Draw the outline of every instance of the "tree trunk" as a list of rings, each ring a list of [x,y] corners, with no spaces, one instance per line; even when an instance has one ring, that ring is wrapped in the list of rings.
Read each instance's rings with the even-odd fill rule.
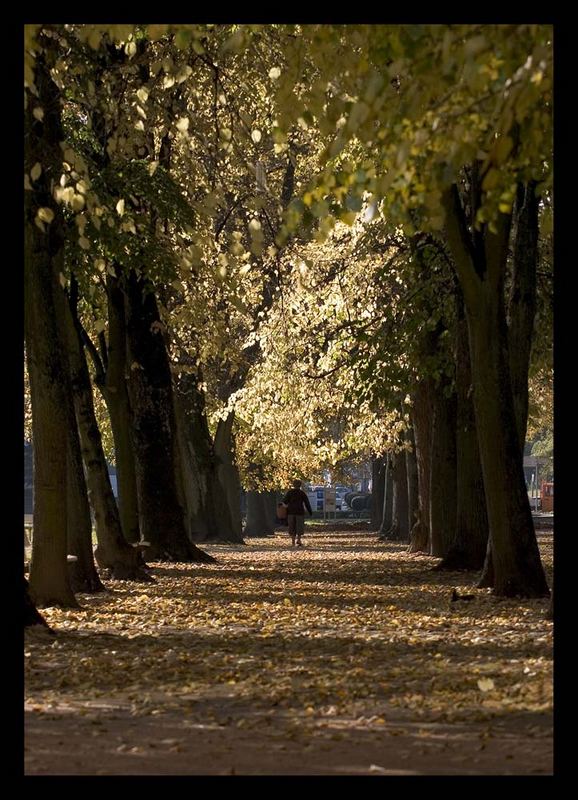
[[[450,196],[445,196],[448,241],[453,255],[464,296],[469,336],[475,412],[490,531],[494,573],[494,592],[500,596],[540,597],[549,595],[549,591],[540,559],[525,483],[510,375],[506,320],[503,299],[503,288],[510,222],[501,215],[494,234],[489,228],[483,231],[483,242],[470,242],[458,193],[455,187]]]
[[[372,458],[372,494],[371,517],[371,530],[380,531],[383,516],[385,480],[385,456],[380,456]]]
[[[474,382],[474,399],[484,482],[492,542],[492,551],[496,594],[504,596],[543,596],[549,593],[540,559],[526,488],[506,359],[505,320],[500,321],[495,317],[500,313],[491,302],[486,302],[481,314],[470,319],[470,336]],[[492,298],[497,306],[499,298]],[[498,325],[502,331],[496,336]]]
[[[149,580],[149,576],[139,567],[137,551],[127,543],[123,536],[119,514],[111,484],[102,444],[101,436],[95,416],[91,384],[84,350],[73,314],[74,310],[65,302],[65,310],[74,402],[80,437],[82,457],[85,465],[90,502],[94,513],[96,532],[98,544],[94,555],[100,568],[110,570],[112,577],[121,580]]]
[[[94,561],[92,538],[92,523],[85,476],[83,467],[78,429],[73,408],[72,413],[72,423],[69,427],[68,436],[67,487],[67,521],[68,553],[76,557],[76,561],[69,564],[69,568],[72,588],[76,592],[94,593],[105,589],[98,574]]]
[[[495,585],[495,580],[493,564],[492,545],[491,537],[488,537],[482,571],[477,586],[480,588],[493,588]]]
[[[103,394],[109,414],[114,443],[118,494],[118,505],[124,539],[130,543],[137,543],[141,538],[140,533],[134,450],[132,438],[133,424],[127,385],[126,323],[124,305],[124,297],[117,278],[107,274],[108,319],[109,323],[108,340],[108,359]]]
[[[388,452],[385,457],[384,493],[383,504],[382,522],[378,534],[379,540],[385,540],[392,524],[393,498],[393,477],[392,454]]]
[[[214,447],[217,463],[217,472],[220,483],[224,490],[224,496],[227,502],[231,518],[232,531],[236,541],[242,542],[242,525],[240,505],[241,488],[238,470],[235,464],[233,454],[233,436],[232,431],[234,419],[234,412],[230,412],[226,419],[219,420],[215,436]]]
[[[206,535],[206,528],[200,526],[203,521],[203,514],[199,515],[198,498],[195,491],[198,487],[197,476],[193,470],[190,455],[188,451],[188,444],[183,435],[183,427],[180,406],[175,387],[174,398],[174,405],[176,432],[173,442],[174,464],[177,494],[179,503],[183,509],[185,526],[188,538],[192,541],[195,535],[199,535],[200,531]]]
[[[275,493],[271,492],[263,492],[247,491],[247,514],[246,525],[244,531],[244,536],[253,538],[270,536],[274,533],[275,519],[273,508],[275,501]]]
[[[240,542],[233,533],[228,504],[222,501],[224,493],[218,477],[214,449],[209,430],[206,416],[204,395],[198,384],[199,375],[189,372],[183,372],[177,377],[175,391],[175,404],[178,438],[182,458],[187,516],[191,539],[197,542],[207,541],[224,542]]]
[[[456,386],[457,394],[457,502],[456,537],[445,557],[435,568],[441,570],[482,570],[488,541],[488,522],[475,419],[472,391],[468,336],[461,292],[458,288],[457,307]]]
[[[415,439],[413,429],[411,426],[405,435],[410,444],[410,449],[406,451],[405,455],[406,459],[406,467],[408,482],[408,523],[411,531],[413,527],[419,518],[419,490],[417,462],[415,448]]]
[[[37,52],[35,81],[38,94],[36,98],[26,91],[25,144],[25,170],[28,175],[37,162],[42,165],[42,173],[33,184],[33,189],[25,192],[25,337],[33,423],[35,496],[33,526],[34,531],[30,572],[30,592],[33,603],[40,606],[78,607],[70,582],[67,563],[67,479],[67,418],[61,411],[67,407],[69,386],[64,343],[57,321],[56,298],[61,289],[58,282],[64,261],[64,227],[61,207],[53,201],[52,185],[56,183],[62,168],[62,153],[59,143],[64,139],[60,117],[60,94],[51,78],[44,52]],[[52,221],[35,224],[40,207],[52,213]],[[44,109],[44,116],[40,120],[33,117],[33,110],[38,104]]]
[[[520,458],[523,464],[523,453],[526,435],[528,412],[528,375],[536,309],[536,274],[538,255],[538,200],[535,193],[536,185],[533,181],[526,185],[518,184],[515,213],[515,230],[513,268],[508,305],[508,351],[509,371],[517,430],[520,448]],[[478,587],[492,587],[494,583],[493,553],[491,543],[488,543],[482,572]]]
[[[454,392],[448,397],[445,392],[447,386],[442,382],[436,389],[434,404],[434,415],[432,441],[430,490],[430,555],[444,558],[455,538],[457,509],[456,433],[457,409],[456,396]]]
[[[412,394],[413,407],[412,412],[412,420],[414,433],[418,478],[419,504],[418,509],[419,519],[412,527],[409,552],[429,552],[430,524],[430,494],[432,429],[433,415],[433,380],[428,378],[418,382]]]
[[[535,193],[536,183],[532,181],[528,185],[518,185],[515,214],[515,230],[513,270],[508,307],[508,345],[510,378],[513,396],[515,418],[522,455],[526,436],[528,412],[528,375],[536,309],[536,275],[538,256],[538,199]]]
[[[408,494],[408,487],[405,452],[401,451],[393,454],[393,493],[392,524],[386,535],[386,540],[399,541],[407,541],[409,537]]]
[[[279,499],[276,491],[269,491],[267,493],[268,514],[270,536],[275,534],[277,514],[277,506]]]
[[[29,584],[25,577],[24,579],[24,627],[28,627],[40,625],[47,629],[48,632],[54,634],[54,632],[48,625],[43,617],[37,609],[30,595]]]
[[[183,509],[179,501],[176,479],[174,445],[175,425],[170,368],[155,298],[151,291],[145,291],[144,283],[132,270],[126,284],[126,306],[128,357],[130,368],[129,392],[134,422],[134,446],[141,535],[148,544],[147,559],[194,562],[212,562],[216,560],[196,547],[188,538]]]
[[[548,606],[548,608],[546,613],[546,617],[549,621],[554,619],[554,588],[552,588],[550,596],[550,600]]]

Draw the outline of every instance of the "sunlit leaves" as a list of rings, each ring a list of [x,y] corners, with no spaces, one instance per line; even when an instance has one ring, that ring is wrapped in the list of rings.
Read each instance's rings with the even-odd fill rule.
[[[54,214],[53,210],[47,207],[40,207],[37,212],[37,219],[48,224],[52,222],[54,218]]]
[[[323,118],[339,120],[339,134],[326,146],[325,159],[334,159],[349,143],[358,142],[370,148],[377,147],[382,165],[368,189],[384,199],[390,217],[405,225],[409,213],[419,216],[421,226],[441,230],[444,216],[424,202],[424,193],[417,188],[421,184],[437,190],[456,179],[459,168],[477,158],[483,160],[485,178],[482,217],[492,224],[499,213],[509,213],[510,203],[499,196],[518,174],[540,173],[551,146],[551,115],[549,105],[549,85],[542,93],[539,87],[551,72],[551,38],[548,26],[440,26],[383,26],[343,30],[338,60],[333,26],[304,26],[302,34],[309,45],[303,48],[329,83],[340,80],[343,94],[334,93],[323,110]],[[305,106],[317,116],[319,95],[316,83],[304,89]],[[282,73],[279,92],[289,101],[290,70]],[[280,115],[281,128],[295,117]],[[334,64],[339,63],[339,78]],[[409,169],[414,177],[406,178]]]
[[[72,211],[77,213],[83,210],[86,202],[84,196],[81,194],[75,194],[70,198],[70,207]]]

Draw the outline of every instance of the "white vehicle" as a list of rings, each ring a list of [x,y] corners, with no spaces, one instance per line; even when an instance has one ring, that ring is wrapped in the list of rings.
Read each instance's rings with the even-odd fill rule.
[[[324,512],[324,489],[329,487],[317,485],[304,488],[309,499],[311,506],[313,512],[317,511]],[[341,510],[345,506],[344,497],[351,489],[342,485],[337,485],[331,488],[335,488],[335,510]]]
[[[347,493],[351,491],[351,489],[342,485],[336,485],[336,506],[337,510],[343,510],[346,506],[344,498]]]

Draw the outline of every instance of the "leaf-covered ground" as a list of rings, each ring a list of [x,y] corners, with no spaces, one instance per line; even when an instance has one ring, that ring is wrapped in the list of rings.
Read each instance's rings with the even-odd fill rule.
[[[81,610],[45,609],[45,617],[58,632],[56,639],[36,630],[26,633],[26,774],[548,774],[552,772],[552,623],[545,618],[547,600],[501,600],[473,587],[473,574],[431,572],[436,559],[406,554],[404,545],[378,543],[374,533],[310,529],[303,549],[290,548],[286,533],[240,546],[211,545],[204,548],[219,558],[216,565],[153,564],[154,585],[109,581],[107,594],[81,596]],[[552,531],[538,534],[544,560],[551,580]],[[474,601],[449,602],[452,588],[477,595]]]

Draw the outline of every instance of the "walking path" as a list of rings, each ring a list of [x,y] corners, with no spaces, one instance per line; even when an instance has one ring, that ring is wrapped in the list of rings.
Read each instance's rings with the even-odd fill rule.
[[[80,598],[84,608],[74,611],[46,610],[45,615],[58,632],[56,640],[36,630],[26,633],[26,774],[331,775],[552,774],[551,652],[552,624],[545,619],[546,601],[496,600],[485,590],[474,590],[470,573],[437,573],[429,571],[436,559],[406,554],[404,545],[377,543],[374,533],[309,531],[304,549],[291,549],[286,534],[240,546],[213,545],[205,548],[219,559],[216,565],[154,564],[155,585],[110,581],[110,593]],[[552,533],[539,533],[545,564],[551,564]],[[477,595],[473,602],[449,603],[452,588]]]

